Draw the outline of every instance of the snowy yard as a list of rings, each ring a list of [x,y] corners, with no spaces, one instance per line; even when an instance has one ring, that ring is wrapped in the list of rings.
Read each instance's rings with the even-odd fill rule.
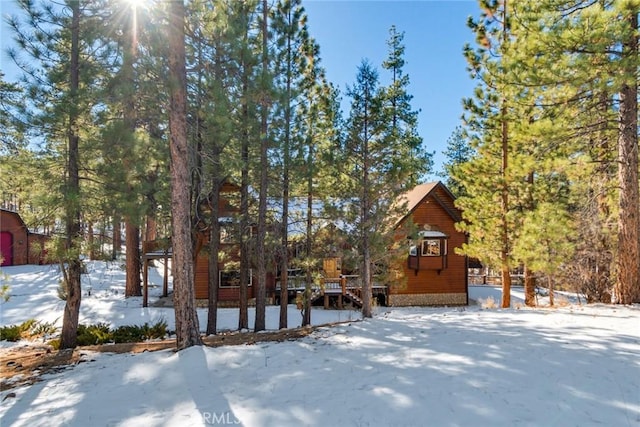
[[[333,328],[323,328],[298,341],[215,348],[193,348],[177,353],[170,350],[138,354],[87,353],[87,362],[55,374],[46,375],[42,382],[29,386],[0,393],[0,426],[195,426],[232,424],[258,426],[640,426],[640,307],[570,305],[559,309],[481,309],[479,305],[463,308],[377,308],[375,318],[360,322],[356,312],[317,309],[311,316],[316,324],[340,320],[354,320]],[[153,307],[142,309],[140,298],[123,299],[124,273],[114,264],[93,263],[85,287],[92,286],[91,296],[84,296],[81,323],[110,322],[113,326],[165,319],[172,328],[173,310]],[[52,321],[61,316],[63,304],[56,297],[57,275],[54,268],[29,266],[2,269],[12,277],[12,299],[2,306],[2,324],[18,323],[30,317]],[[221,328],[233,329],[237,323],[237,310],[221,310]],[[499,299],[497,288],[471,288],[472,299],[492,293]],[[268,311],[268,328],[275,328],[277,309]],[[291,308],[290,326],[299,325],[300,313]],[[205,310],[199,313],[202,324],[206,319]]]

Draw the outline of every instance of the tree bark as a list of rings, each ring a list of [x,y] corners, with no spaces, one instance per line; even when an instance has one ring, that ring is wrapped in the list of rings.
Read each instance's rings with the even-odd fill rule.
[[[268,76],[268,28],[267,24],[268,14],[268,7],[267,0],[263,0],[262,5],[263,18],[262,39],[263,44],[262,81],[261,132],[260,157],[260,163],[261,167],[260,176],[259,206],[258,215],[257,248],[257,281],[255,291],[256,306],[255,307],[255,320],[254,331],[257,332],[266,329],[266,264],[265,247],[268,179],[267,171],[268,167],[268,159],[267,154],[269,138],[268,135],[268,114],[270,103],[269,97]]]
[[[120,252],[122,244],[121,227],[120,217],[116,215],[113,219],[113,229],[112,252],[112,260],[115,260]]]
[[[620,304],[628,304],[640,301],[640,202],[638,183],[638,84],[635,80],[624,84],[620,93],[618,149],[618,178],[620,191],[619,202],[617,281],[615,287],[616,302]],[[626,69],[622,70],[630,81],[637,73],[637,58],[639,49],[637,32],[633,32],[623,43],[623,55],[627,61]],[[630,10],[627,18],[631,29],[638,29],[638,6]]]
[[[169,117],[171,163],[171,205],[173,232],[172,243],[173,247],[174,301],[177,349],[181,350],[194,345],[202,345],[197,314],[195,307],[194,270],[190,206],[190,174],[188,160],[187,119],[185,39],[185,8],[183,0],[169,1],[169,88],[170,94]]]
[[[79,177],[79,146],[77,101],[69,105],[69,118],[67,131],[68,143],[68,162],[67,167],[68,179],[65,193],[66,225],[67,272],[65,276],[68,290],[64,311],[60,345],[61,349],[75,348],[77,343],[77,333],[81,300],[81,262],[79,256],[81,235],[79,194],[80,190]],[[70,75],[70,98],[75,101],[78,95],[79,81],[79,46],[80,6],[79,1],[71,1],[70,5],[72,12],[71,36]]]
[[[87,234],[86,238],[88,246],[89,252],[89,259],[91,260],[95,260],[96,258],[95,244],[94,233],[93,223],[94,222],[90,221],[87,224]]]
[[[529,307],[536,307],[535,289],[535,285],[536,281],[534,274],[525,264],[524,269],[524,281],[525,301],[525,305]]]
[[[208,292],[208,306],[207,335],[213,335],[217,334],[217,313],[219,280],[219,266],[218,268],[220,245],[220,231],[219,214],[220,206],[219,202],[220,196],[220,182],[216,175],[214,179],[210,203],[211,207],[209,242],[209,260],[208,269],[209,273]],[[218,164],[214,159],[214,164]]]
[[[250,252],[249,241],[252,236],[249,221],[249,202],[248,198],[249,176],[249,122],[250,118],[248,100],[249,96],[249,61],[244,48],[241,58],[242,85],[241,112],[241,182],[240,209],[240,269],[239,300],[239,309],[238,330],[248,329],[248,283],[250,279]],[[248,29],[248,22],[243,30],[243,46],[248,43]],[[244,15],[248,17],[248,11],[243,10]]]
[[[122,38],[124,47],[123,51],[122,76],[121,84],[125,86],[122,92],[123,123],[128,136],[123,162],[125,173],[129,174],[133,168],[132,161],[133,146],[135,142],[136,120],[135,90],[134,64],[136,55],[135,24],[135,9],[127,12],[128,19],[125,25]],[[132,213],[132,206],[136,204],[137,196],[135,187],[130,181],[126,186],[129,205],[125,217],[126,276],[125,297],[142,295],[140,274],[141,270],[140,253],[140,229],[135,218]]]
[[[128,220],[125,222],[126,268],[126,278],[125,295],[126,297],[135,296],[141,296],[142,294],[140,274],[141,269],[140,254],[140,229]]]
[[[367,87],[366,89],[364,110],[365,114],[364,123],[363,151],[362,188],[361,210],[360,216],[362,232],[361,232],[363,259],[361,284],[362,283],[361,293],[362,301],[362,314],[364,318],[368,318],[372,317],[372,310],[371,297],[372,293],[371,274],[370,231],[371,233],[369,212],[371,207],[369,193],[371,190],[369,187],[369,169],[370,165],[369,152],[369,124],[370,114],[368,101],[370,95]]]
[[[314,149],[312,141],[308,144],[309,150],[309,159],[307,163],[308,167],[307,186],[306,241],[306,256],[308,261],[310,261],[313,255],[312,250],[312,236],[313,214],[313,160],[312,162]],[[311,270],[309,264],[307,267],[305,285],[305,295],[302,326],[311,325],[311,303],[310,299],[311,295],[311,288],[313,279]]]
[[[291,33],[288,33],[286,51],[286,93],[284,117],[285,134],[284,136],[283,157],[282,222],[282,229],[281,250],[282,254],[280,282],[281,286],[280,299],[280,306],[279,329],[287,328],[288,280],[289,254],[288,246],[289,192],[289,170],[291,142],[290,140],[291,128],[291,90],[292,70]],[[291,24],[291,7],[287,11],[288,23]]]
[[[501,175],[502,179],[501,190],[501,245],[502,245],[500,254],[501,262],[502,293],[501,308],[509,308],[511,304],[510,296],[511,284],[509,256],[510,249],[508,221],[509,195],[507,183],[508,153],[508,127],[506,117],[506,99],[502,100],[503,105],[501,109],[502,131],[502,154]]]

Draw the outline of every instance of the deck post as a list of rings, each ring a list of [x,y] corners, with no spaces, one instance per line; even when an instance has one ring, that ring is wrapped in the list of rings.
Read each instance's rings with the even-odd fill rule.
[[[145,254],[143,257],[143,307],[148,307],[148,267],[149,263],[148,258]]]
[[[324,309],[328,309],[329,307],[329,295],[325,293],[324,296]]]
[[[163,285],[163,297],[167,297],[168,295],[168,259],[169,261],[168,253],[168,249],[165,249],[164,254],[164,264]]]
[[[343,296],[344,295],[340,294],[338,296],[338,309],[342,310],[343,308]]]

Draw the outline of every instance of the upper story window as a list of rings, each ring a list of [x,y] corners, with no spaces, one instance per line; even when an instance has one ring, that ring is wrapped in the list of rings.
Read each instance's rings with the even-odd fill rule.
[[[419,241],[409,240],[409,247],[408,268],[416,270],[437,270],[438,272],[446,268],[447,266],[448,236],[440,231],[434,229],[433,227],[425,226],[423,231],[419,232]]]
[[[446,253],[444,249],[446,248],[446,240],[440,239],[426,239],[426,238],[422,241],[422,245],[421,256],[441,256]]]
[[[410,241],[409,254],[410,256],[435,257],[447,255],[447,242],[448,236],[440,231],[430,229],[419,232],[421,238],[418,242]]]

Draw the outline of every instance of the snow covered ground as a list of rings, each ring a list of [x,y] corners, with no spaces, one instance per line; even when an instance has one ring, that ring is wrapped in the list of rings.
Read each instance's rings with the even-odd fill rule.
[[[85,358],[92,361],[46,377],[40,383],[11,390],[16,396],[7,398],[8,390],[0,393],[0,426],[196,426],[217,425],[278,426],[640,426],[640,307],[570,305],[555,309],[484,309],[476,305],[465,308],[377,308],[375,317],[361,322],[355,312],[318,310],[313,313],[314,323],[354,319],[348,324],[322,329],[299,341],[216,348],[198,347],[176,353],[170,350],[138,354],[88,353]],[[140,299],[122,297],[124,274],[116,264],[91,263],[88,278],[93,291],[83,299],[82,323],[107,322],[118,325],[150,321],[161,317],[173,324],[171,309],[154,308],[142,309]],[[2,306],[2,324],[18,323],[30,317],[52,321],[61,316],[62,304],[56,297],[57,276],[54,267],[27,266],[2,269],[12,277],[12,299]],[[223,310],[220,326],[232,329],[238,323],[236,310]],[[500,297],[498,288],[471,288],[471,298]],[[274,328],[278,312],[269,310],[268,327]],[[292,326],[297,326],[299,312],[292,309]],[[516,307],[519,298],[517,290],[512,296]],[[206,317],[204,311],[200,313],[201,323]]]
[[[142,308],[142,297],[124,298],[125,284],[125,272],[122,261],[108,262],[93,261],[87,263],[87,274],[82,275],[83,296],[81,304],[80,323],[86,324],[107,323],[114,327],[125,325],[141,325],[146,322],[153,323],[159,320],[165,320],[170,330],[176,329],[173,307],[152,307],[153,303],[160,298],[162,291],[162,283],[161,268],[149,268],[149,307]],[[2,271],[8,276],[7,282],[11,288],[9,302],[0,304],[0,315],[3,325],[20,323],[30,318],[62,325],[62,316],[65,302],[58,298],[59,269],[56,265],[46,266],[23,266],[3,267]],[[355,311],[328,311],[319,309],[312,312],[312,322],[317,325],[335,321],[342,321],[360,319],[360,314]],[[219,309],[218,330],[236,330],[238,323],[238,309]],[[267,325],[267,329],[278,329],[279,307],[268,307]],[[289,312],[289,327],[300,327],[302,318],[299,310],[292,306]],[[201,329],[206,331],[207,309],[198,309],[198,313]],[[254,326],[254,311],[249,309],[249,325]]]

